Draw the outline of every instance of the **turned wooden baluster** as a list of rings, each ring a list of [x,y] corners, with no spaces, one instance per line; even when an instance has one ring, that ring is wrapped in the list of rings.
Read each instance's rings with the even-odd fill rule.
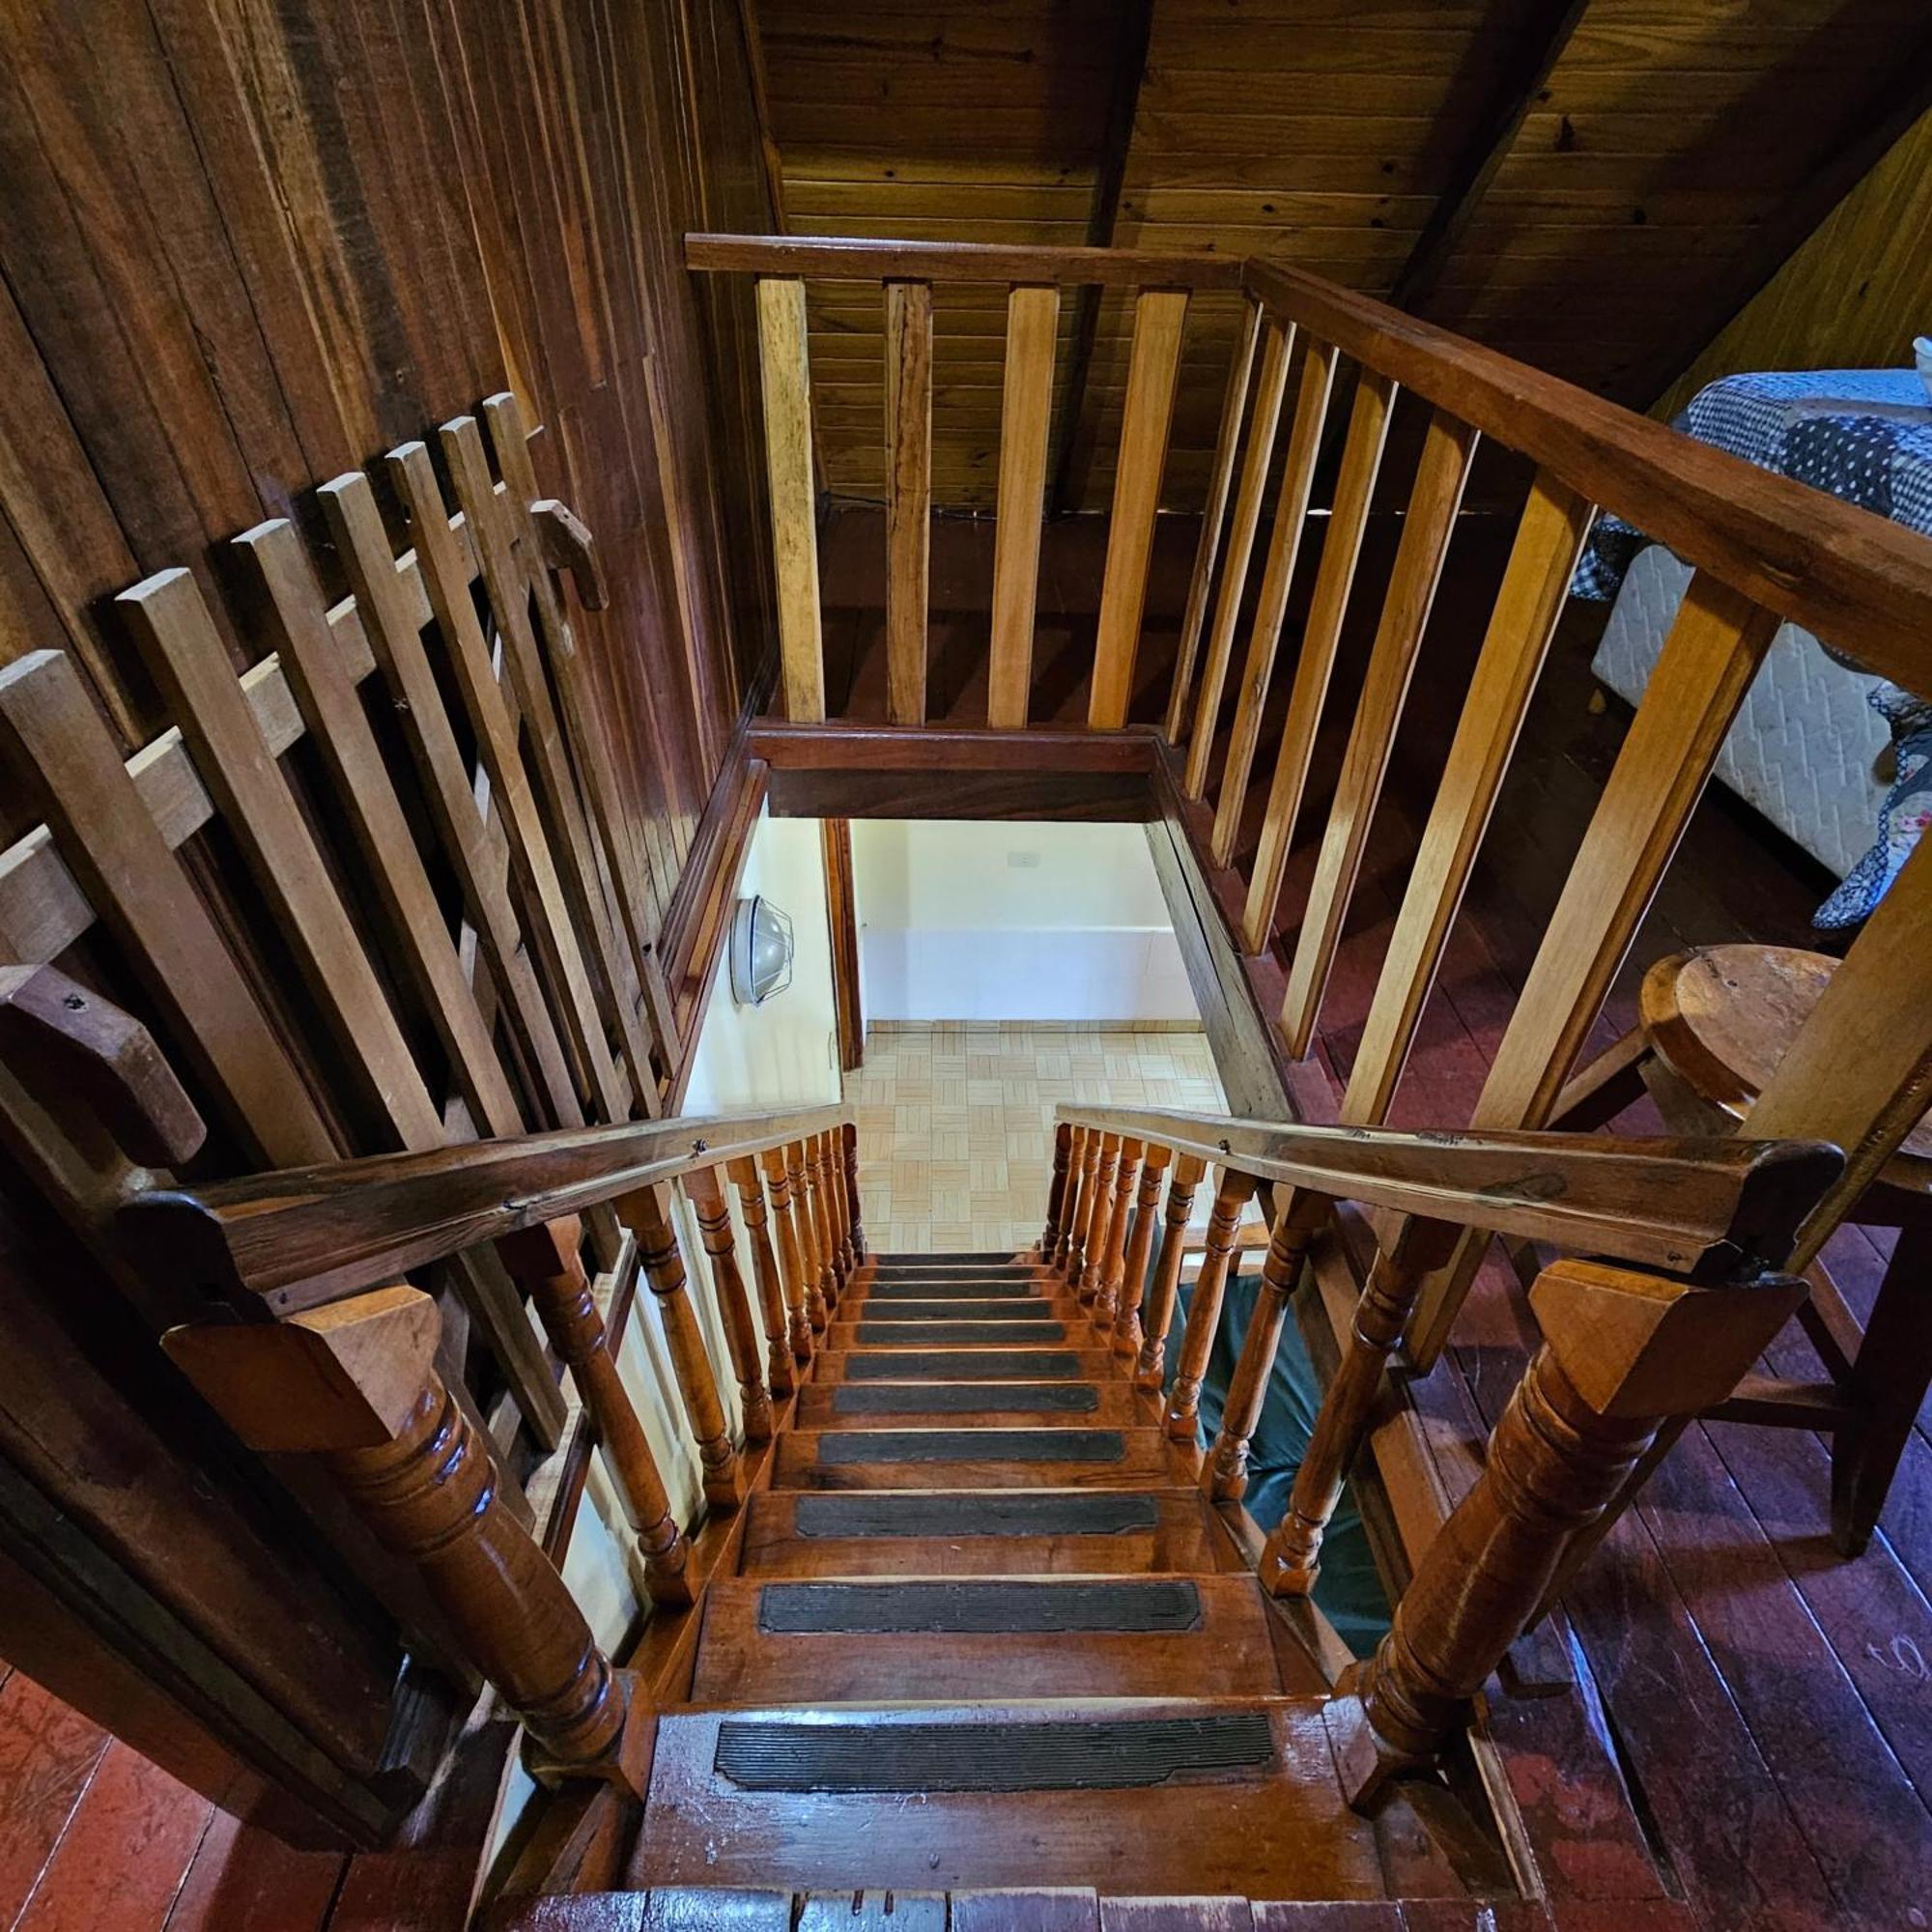
[[[683,1606],[694,1601],[687,1572],[688,1549],[655,1457],[615,1363],[593,1289],[580,1257],[581,1225],[574,1217],[512,1234],[497,1242],[498,1252],[516,1282],[528,1294],[555,1354],[569,1368],[642,1556],[646,1585],[654,1603]]]
[[[689,1292],[685,1266],[663,1191],[654,1185],[618,1198],[619,1217],[637,1233],[641,1266],[657,1302],[685,1410],[698,1447],[705,1497],[714,1508],[735,1509],[743,1499],[739,1463],[727,1432],[724,1413]]]
[[[1700,1411],[1726,1398],[1805,1294],[1803,1282],[1772,1275],[1747,1283],[1701,1287],[1596,1264],[1565,1261],[1543,1271],[1529,1296],[1544,1340],[1492,1436],[1484,1472],[1427,1548],[1375,1658],[1344,1674],[1331,1707],[1346,1795],[1359,1809],[1374,1805],[1390,1777],[1435,1765],[1476,1693],[1537,1609],[1569,1544],[1615,1501],[1664,1419]]]
[[[576,1602],[543,1550],[501,1501],[488,1442],[471,1425],[433,1365],[441,1326],[433,1299],[399,1284],[324,1306],[278,1323],[221,1323],[175,1328],[164,1337],[164,1349],[245,1444],[264,1452],[318,1454],[349,1502],[383,1544],[412,1563],[465,1652],[523,1721],[531,1736],[533,1772],[548,1782],[569,1775],[604,1777],[642,1800],[652,1719],[640,1706],[631,1719],[628,1688],[596,1642]]]
[[[829,1247],[838,1293],[842,1295],[849,1282],[853,1262],[844,1223],[843,1205],[842,1165],[834,1151],[835,1129],[828,1129],[815,1137],[815,1166],[819,1196],[827,1225]]]
[[[1293,1488],[1288,1511],[1265,1544],[1259,1573],[1265,1588],[1275,1595],[1309,1595],[1316,1580],[1322,1536],[1341,1496],[1348,1470],[1365,1435],[1388,1359],[1400,1338],[1426,1275],[1453,1253],[1461,1229],[1410,1218],[1403,1222],[1386,1249],[1378,1250],[1356,1306],[1350,1345],[1325,1393]]]
[[[842,1174],[849,1230],[855,1265],[866,1262],[867,1255],[859,1180],[859,1155],[856,1124],[848,1122],[839,1129]]]
[[[710,1264],[735,1377],[739,1385],[746,1441],[761,1444],[770,1440],[775,1427],[771,1401],[761,1376],[757,1326],[737,1256],[727,1200],[716,1169],[703,1169],[685,1176],[685,1185]]]
[[[1114,1181],[1121,1155],[1122,1139],[1118,1134],[1103,1133],[1099,1140],[1095,1165],[1093,1172],[1093,1208],[1084,1233],[1082,1272],[1076,1286],[1080,1304],[1092,1308],[1098,1296],[1105,1265],[1107,1246],[1115,1207]]]
[[[736,1190],[753,1256],[753,1271],[767,1342],[767,1377],[772,1396],[781,1399],[793,1394],[797,1383],[790,1343],[783,1282],[770,1234],[765,1193],[755,1157],[747,1155],[728,1161],[726,1171]]]
[[[1172,1156],[1171,1150],[1151,1142],[1145,1149],[1131,1233],[1123,1258],[1111,1346],[1113,1354],[1128,1361],[1137,1360],[1143,1345],[1142,1305],[1162,1182]]]
[[[784,1148],[785,1163],[801,1262],[803,1266],[806,1307],[813,1334],[824,1333],[830,1309],[826,1290],[831,1271],[820,1242],[814,1206],[814,1178],[805,1142],[795,1142]]]
[[[788,1320],[789,1344],[795,1362],[804,1366],[812,1362],[815,1345],[810,1316],[809,1275],[790,1181],[788,1149],[777,1147],[764,1150],[759,1157],[768,1190],[773,1221],[777,1229]]]
[[[1102,1137],[1097,1129],[1089,1129],[1081,1151],[1079,1174],[1079,1196],[1066,1274],[1067,1287],[1077,1291],[1083,1278],[1088,1257],[1091,1233],[1098,1200],[1097,1176]]]
[[[1192,1210],[1196,1189],[1206,1171],[1206,1161],[1186,1153],[1176,1156],[1167,1195],[1161,1246],[1148,1295],[1145,1333],[1134,1377],[1136,1387],[1158,1395],[1165,1378],[1166,1340],[1177,1302],[1179,1273],[1183,1258],[1186,1229]]]
[[[1054,1270],[1069,1283],[1077,1281],[1079,1263],[1076,1253],[1078,1225],[1083,1207],[1090,1197],[1084,1174],[1087,1150],[1093,1135],[1085,1126],[1073,1125],[1070,1131],[1066,1186],[1052,1261]]]
[[[1212,1500],[1237,1500],[1245,1493],[1250,1442],[1264,1406],[1290,1302],[1295,1289],[1310,1239],[1327,1218],[1331,1205],[1324,1196],[1294,1189],[1277,1215],[1264,1265],[1260,1290],[1224,1405],[1222,1425],[1202,1475],[1202,1486]]]
[[[1038,1245],[1042,1264],[1050,1267],[1054,1264],[1060,1234],[1060,1218],[1066,1202],[1069,1155],[1074,1130],[1067,1122],[1062,1122],[1056,1125],[1048,1201],[1043,1233]]]
[[[1094,1326],[1104,1335],[1111,1335],[1119,1311],[1124,1268],[1124,1251],[1130,1207],[1145,1145],[1140,1139],[1122,1137],[1105,1244],[1099,1266],[1099,1286],[1093,1305]]]
[[[1199,1435],[1199,1393],[1217,1327],[1239,1217],[1256,1185],[1253,1177],[1224,1168],[1208,1228],[1202,1266],[1193,1291],[1175,1378],[1163,1423],[1170,1439],[1193,1443]]]

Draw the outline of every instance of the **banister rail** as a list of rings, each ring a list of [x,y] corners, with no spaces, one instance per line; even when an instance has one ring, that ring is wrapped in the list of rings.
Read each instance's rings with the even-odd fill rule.
[[[850,1108],[828,1106],[790,1113],[678,1120],[569,1129],[272,1172],[202,1187],[175,1183],[136,1193],[117,1212],[116,1238],[182,1282],[281,1317],[396,1280],[406,1271],[477,1243],[561,1219],[702,1169],[718,1168],[850,1124]]]

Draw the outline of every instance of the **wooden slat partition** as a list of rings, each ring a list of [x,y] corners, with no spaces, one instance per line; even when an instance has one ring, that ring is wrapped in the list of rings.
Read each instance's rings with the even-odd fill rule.
[[[1088,722],[1094,729],[1118,728],[1126,723],[1145,601],[1149,566],[1166,456],[1188,298],[1186,291],[1154,289],[1138,296],[1116,471]]]
[[[886,286],[886,444],[888,484],[886,602],[888,721],[895,724],[923,724],[926,699],[932,406],[932,292],[928,283],[892,282]]]
[[[1204,662],[1183,783],[1186,796],[1197,799],[1204,795],[1223,690],[1288,376],[1295,327],[1270,318],[1264,323],[1261,367],[1214,618]]]
[[[766,277],[756,283],[765,437],[777,582],[781,654],[786,715],[794,723],[819,723],[826,717],[813,474],[805,287],[796,277]]]
[[[1400,544],[1293,954],[1284,1005],[1283,1023],[1294,1058],[1305,1056],[1332,965],[1402,716],[1402,712],[1475,450],[1477,433],[1440,411],[1432,418],[1406,514]]]
[[[1255,858],[1242,921],[1242,944],[1249,953],[1260,953],[1267,945],[1353,582],[1386,439],[1396,389],[1393,382],[1365,367],[1358,382],[1334,498]]]
[[[1277,498],[1272,532],[1243,668],[1228,753],[1224,766],[1212,836],[1212,852],[1218,864],[1228,864],[1234,852],[1278,641],[1302,538],[1338,356],[1330,346],[1311,339],[1306,343],[1293,420]]]
[[[1425,1005],[1592,520],[1592,507],[1545,472],[1534,480],[1406,891],[1343,1100],[1339,1117],[1349,1124],[1377,1124],[1385,1119]]]
[[[1009,298],[1003,400],[988,696],[988,725],[1020,728],[1027,724],[1032,676],[1038,560],[1051,417],[1055,340],[1060,302],[1057,286],[1013,287]]]
[[[1192,679],[1208,611],[1238,449],[1255,352],[1261,329],[1261,306],[1251,298],[1245,305],[1228,374],[1201,529],[1184,611],[1164,730],[1169,743],[1180,744],[1191,716]]]

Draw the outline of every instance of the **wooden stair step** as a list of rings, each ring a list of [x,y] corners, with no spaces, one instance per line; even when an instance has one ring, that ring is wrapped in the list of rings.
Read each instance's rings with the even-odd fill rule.
[[[1159,1428],[1138,1428],[922,1429],[784,1432],[778,1440],[772,1479],[775,1489],[915,1489],[1096,1486],[1130,1487],[1183,1482],[1193,1471],[1186,1450],[1176,1451]]]
[[[891,1701],[912,1685],[927,1699],[972,1698],[993,1683],[1008,1696],[1233,1696],[1287,1690],[1318,1695],[1324,1688],[1316,1670],[1292,1642],[1251,1576],[1208,1575],[1126,1577],[724,1580],[709,1590],[691,1698],[700,1703]]]
[[[946,1268],[973,1266],[1035,1266],[1038,1264],[1036,1254],[1014,1249],[997,1251],[890,1252],[869,1254],[867,1264],[884,1270],[909,1266]]]
[[[1090,1885],[1104,1872],[1110,1890],[1338,1900],[1384,1895],[1376,1827],[1343,1803],[1321,1700],[1252,1698],[1218,1700],[1065,1700],[798,1713],[776,1707],[676,1710],[661,1718],[647,1812],[628,1877],[632,1886],[788,1884],[796,1889]],[[917,1792],[918,1804],[880,1802]]]
[[[820,1382],[851,1380],[935,1381],[1002,1380],[1095,1380],[1119,1376],[1120,1366],[1109,1351],[1091,1348],[1022,1349],[1011,1345],[987,1348],[906,1350],[857,1349],[825,1352],[818,1357],[813,1374]]]
[[[1052,1298],[1048,1283],[1021,1278],[952,1282],[924,1278],[856,1283],[841,1297],[841,1306],[848,1302],[862,1303],[869,1301],[949,1302],[969,1299],[992,1299],[1007,1304]]]
[[[798,1429],[901,1427],[923,1418],[970,1417],[975,1425],[997,1427],[1013,1421],[1023,1425],[1042,1415],[1106,1426],[1151,1424],[1158,1418],[1151,1400],[1122,1379],[1106,1382],[952,1383],[853,1381],[831,1384],[807,1383],[800,1391],[793,1421]]]
[[[1049,1309],[1046,1318],[949,1320],[936,1318],[906,1320],[882,1315],[834,1323],[826,1347],[912,1347],[931,1345],[982,1346],[1014,1343],[1028,1346],[1069,1341],[1069,1323],[1064,1319],[1054,1320]]]
[[[906,1321],[1044,1321],[1066,1318],[1069,1311],[1079,1308],[1077,1301],[1030,1293],[1016,1295],[897,1296],[845,1295],[838,1300],[839,1319]]]
[[[755,1492],[747,1501],[742,1575],[805,1577],[1046,1575],[1124,1575],[1246,1571],[1248,1564],[1197,1489],[1152,1485],[1140,1491]]]

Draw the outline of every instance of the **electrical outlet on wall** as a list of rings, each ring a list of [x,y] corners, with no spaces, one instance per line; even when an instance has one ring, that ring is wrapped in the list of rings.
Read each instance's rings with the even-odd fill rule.
[[[1040,864],[1040,855],[1038,851],[1009,850],[1007,855],[1007,862],[1009,868],[1018,869],[1037,869]]]

